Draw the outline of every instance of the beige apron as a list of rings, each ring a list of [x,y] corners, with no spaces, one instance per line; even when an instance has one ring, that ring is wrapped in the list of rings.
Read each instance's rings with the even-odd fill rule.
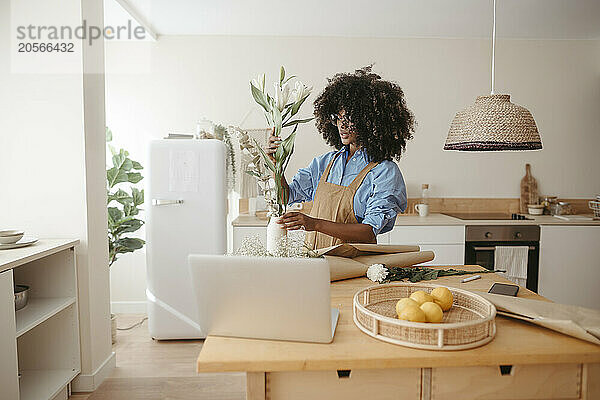
[[[355,214],[353,206],[354,195],[369,171],[375,167],[379,163],[371,162],[366,166],[363,169],[347,187],[327,182],[328,175],[333,164],[340,153],[338,153],[328,165],[321,177],[316,190],[310,215],[312,217],[339,223],[358,223]],[[305,244],[310,249],[319,249],[336,245],[345,242],[342,240],[319,232],[313,231],[306,233]]]

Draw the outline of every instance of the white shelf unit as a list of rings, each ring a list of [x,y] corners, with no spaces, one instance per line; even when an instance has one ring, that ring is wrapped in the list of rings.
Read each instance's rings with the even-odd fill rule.
[[[19,381],[21,399],[54,399],[66,392],[64,382],[69,382],[78,374],[69,369],[57,369],[53,370],[27,370],[21,372],[21,377]]]
[[[26,307],[16,312],[16,336],[17,338],[24,334],[30,330],[76,302],[76,297],[57,297],[55,298],[34,298],[30,299]]]
[[[14,323],[9,329],[12,337],[4,336],[0,338],[0,347],[2,354],[12,348],[16,349],[16,363],[12,362],[14,355],[9,358],[8,362],[0,360],[0,374],[17,376],[16,398],[13,394],[10,399],[31,400],[66,400],[68,395],[68,385],[81,372],[77,292],[77,280],[74,247],[78,241],[56,240],[43,240],[36,246],[21,249],[11,255],[6,253],[0,254],[0,281],[6,286],[10,280],[10,302],[5,300],[0,305],[1,314],[12,315]],[[14,302],[13,284],[30,286],[29,303],[21,310],[14,312]],[[11,379],[8,384],[14,385],[15,380]],[[14,393],[16,389],[10,389],[9,393]]]

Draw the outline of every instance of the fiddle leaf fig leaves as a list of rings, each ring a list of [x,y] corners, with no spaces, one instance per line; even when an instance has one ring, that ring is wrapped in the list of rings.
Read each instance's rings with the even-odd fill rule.
[[[115,154],[112,158],[114,168],[120,169],[124,171],[129,171],[133,168],[133,164],[131,160],[128,158],[128,154],[125,150],[121,149],[118,154]]]
[[[131,196],[128,193],[121,189],[120,189],[115,192],[116,193],[110,194],[109,192],[108,197],[108,204],[112,201],[116,201],[121,204],[123,205],[132,204],[133,200]]]
[[[109,266],[116,262],[118,254],[129,253],[144,247],[144,240],[126,235],[137,231],[144,225],[144,221],[137,217],[144,202],[144,191],[132,186],[143,179],[142,173],[133,171],[139,171],[144,168],[139,162],[131,160],[127,151],[123,149],[116,150],[113,146],[107,144],[112,154],[112,167],[107,168],[108,237],[109,247]],[[107,127],[106,134],[107,143],[113,140],[112,132]],[[124,183],[132,184],[127,188]]]
[[[113,188],[116,184],[128,181],[127,173],[124,171],[113,167],[107,170],[107,177],[108,189]]]
[[[143,204],[144,202],[144,191],[142,188],[141,192],[139,189],[135,188],[132,188],[132,195],[133,205],[137,207],[138,206]]]
[[[143,175],[142,177],[141,173],[133,172],[128,172],[127,175],[128,182],[133,183],[137,183],[143,179]]]

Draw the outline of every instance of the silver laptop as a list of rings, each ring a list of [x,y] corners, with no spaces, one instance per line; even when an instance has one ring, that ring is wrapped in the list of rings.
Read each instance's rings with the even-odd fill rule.
[[[339,315],[339,309],[331,308],[329,267],[325,259],[223,256],[213,255],[193,255],[189,256],[190,274],[198,305],[198,323],[203,331],[209,335],[310,342],[330,343],[333,338]]]

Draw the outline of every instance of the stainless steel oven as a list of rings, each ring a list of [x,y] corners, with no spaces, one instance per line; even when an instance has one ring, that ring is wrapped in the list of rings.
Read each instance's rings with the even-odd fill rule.
[[[474,264],[482,266],[490,270],[494,270],[495,252],[496,246],[529,246],[528,259],[526,288],[537,293],[538,288],[539,258],[539,248],[540,228],[536,225],[467,225],[465,232],[465,264],[473,265]]]

